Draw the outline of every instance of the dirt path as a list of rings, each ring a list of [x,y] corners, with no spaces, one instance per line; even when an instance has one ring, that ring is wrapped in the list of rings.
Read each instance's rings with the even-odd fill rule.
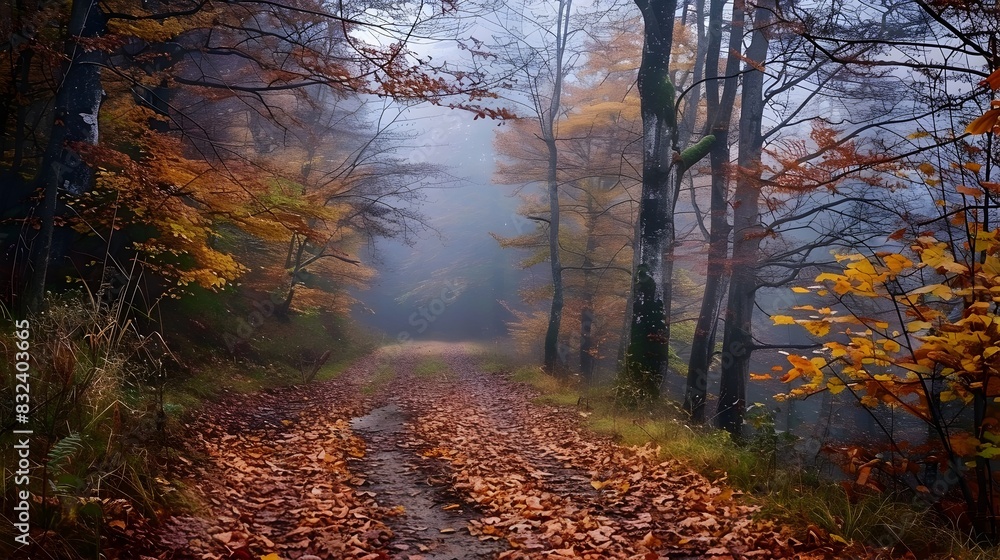
[[[447,560],[469,558],[494,558],[500,549],[496,544],[476,538],[464,528],[474,519],[456,498],[449,494],[443,480],[435,477],[412,450],[405,437],[404,421],[407,415],[394,403],[374,410],[366,416],[354,419],[350,426],[370,444],[366,457],[357,461],[356,468],[367,476],[368,488],[380,503],[395,508],[400,514],[388,522],[396,537],[389,548],[404,558],[418,556],[428,560]]]
[[[758,558],[822,557],[818,550],[803,556],[804,547],[767,524],[751,521],[752,510],[734,500],[731,492],[714,486],[676,463],[661,461],[653,448],[625,448],[580,429],[581,410],[532,404],[532,390],[480,369],[474,347],[460,344],[422,343],[383,349],[354,365],[334,381],[232,399],[211,407],[190,429],[190,442],[181,477],[200,501],[199,516],[177,516],[165,522],[154,558],[303,560],[355,558],[409,560],[623,558]]]

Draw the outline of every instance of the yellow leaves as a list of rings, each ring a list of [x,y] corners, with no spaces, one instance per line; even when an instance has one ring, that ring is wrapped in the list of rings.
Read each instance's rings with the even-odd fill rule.
[[[896,253],[885,255],[882,259],[891,274],[897,274],[913,266],[913,262],[908,258],[902,255]]]
[[[975,236],[974,247],[974,252],[980,252],[990,250],[997,240],[997,231],[978,231]]]
[[[855,262],[848,265],[846,270],[849,271],[849,275],[857,275],[874,276],[877,274],[874,266],[868,259],[860,259]]]
[[[926,236],[922,236],[917,239],[918,245],[913,247],[920,255],[921,262],[930,267],[940,274],[948,273],[961,274],[965,274],[969,271],[968,267],[963,264],[956,261],[953,254],[946,243],[940,242],[933,238]]]
[[[820,368],[826,366],[826,360],[818,357],[811,360],[801,356],[794,355],[790,355],[786,358],[794,366],[781,381],[785,383],[789,382],[801,376],[809,377],[809,384],[813,386],[818,384],[822,379],[823,375]]]
[[[810,290],[806,288],[795,286],[797,287],[792,287],[791,290],[795,293],[803,294],[808,293],[810,293]]]
[[[834,285],[832,289],[836,294],[840,295],[844,295],[850,292],[854,291],[854,287],[850,283],[845,280],[838,280]],[[870,290],[858,290],[856,295],[867,295],[869,294],[874,295],[874,293]]]
[[[798,357],[799,359],[792,363],[798,362],[798,365],[803,368],[805,372],[814,375],[821,375],[820,369],[826,365],[826,360],[820,357],[816,357],[809,359],[802,357]],[[789,360],[792,361],[793,356],[789,356]],[[804,361],[807,365],[803,365]]]
[[[882,342],[883,347],[887,353],[893,353],[901,351],[901,345],[895,341],[891,339],[884,339]]]
[[[954,295],[952,288],[943,284],[930,284],[932,285],[921,286],[912,290],[906,294],[910,296],[927,294],[937,297],[943,300],[951,300]]]
[[[897,253],[881,253],[877,255],[881,262],[874,262],[858,254],[834,255],[837,261],[851,261],[844,269],[843,274],[827,272],[820,274],[815,278],[817,282],[833,282],[832,289],[838,295],[850,294],[855,296],[878,297],[877,287],[909,269],[913,266],[913,262],[907,257]]]
[[[790,325],[795,324],[795,320],[793,317],[784,315],[772,315],[771,318],[774,325]]]
[[[829,334],[831,327],[829,322],[823,321],[804,321],[802,324],[807,330],[811,334],[818,337],[823,337]]]
[[[922,330],[928,329],[932,327],[932,323],[925,321],[918,321],[920,320],[907,323],[906,328],[907,332],[913,333]]]
[[[933,175],[936,171],[936,169],[933,165],[928,162],[922,162],[917,168],[921,173],[927,176]]]
[[[833,394],[838,394],[847,388],[847,386],[842,380],[837,377],[833,377],[828,380],[827,385],[828,390]]]

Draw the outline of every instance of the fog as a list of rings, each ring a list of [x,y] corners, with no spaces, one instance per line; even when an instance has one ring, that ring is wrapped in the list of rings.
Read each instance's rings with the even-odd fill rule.
[[[492,185],[490,181],[494,166],[492,143],[496,122],[480,119],[466,111],[428,105],[408,108],[401,132],[415,133],[418,145],[398,154],[412,161],[440,164],[450,177],[445,180],[430,178],[425,189],[426,199],[419,209],[427,218],[428,229],[418,232],[409,239],[378,239],[369,248],[368,260],[375,262],[379,275],[369,289],[354,294],[361,303],[353,311],[354,318],[363,324],[381,331],[387,340],[492,340],[505,334],[504,321],[513,318],[502,304],[518,305],[517,291],[527,273],[516,267],[518,255],[501,249],[490,233],[508,236],[520,233],[519,228],[535,227],[515,213],[518,202],[510,187]]]

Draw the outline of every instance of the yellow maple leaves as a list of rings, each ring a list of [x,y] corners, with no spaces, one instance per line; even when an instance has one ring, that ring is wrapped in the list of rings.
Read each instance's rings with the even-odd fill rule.
[[[820,339],[828,337],[836,324],[847,324],[840,338],[825,341],[819,357],[787,356],[790,367],[781,381],[792,384],[787,396],[806,396],[823,390],[836,394],[850,390],[861,404],[868,407],[888,406],[900,408],[927,422],[933,422],[932,402],[958,402],[970,405],[978,396],[991,400],[1000,397],[1000,278],[1000,230],[982,231],[981,224],[968,223],[969,235],[964,246],[943,242],[928,234],[917,238],[910,248],[918,261],[900,253],[880,253],[869,258],[856,254],[836,256],[838,261],[847,263],[841,272],[825,272],[815,278],[837,294],[883,300],[875,306],[893,310],[899,320],[895,331],[887,321],[855,314],[837,315],[828,308],[818,309],[812,305],[795,306],[796,311],[813,313],[803,320],[789,315],[774,315],[771,320],[777,325],[799,324]],[[999,453],[964,432],[951,437],[952,452],[963,457]],[[943,383],[943,388],[929,394],[928,378]],[[817,286],[793,290],[797,293],[817,293]],[[971,250],[978,258],[964,260]],[[863,333],[851,328],[854,324],[863,326]]]

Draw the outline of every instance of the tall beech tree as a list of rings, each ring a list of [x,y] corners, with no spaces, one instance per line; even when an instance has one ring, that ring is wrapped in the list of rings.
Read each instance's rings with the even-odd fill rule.
[[[707,154],[714,139],[708,135],[680,153],[675,88],[671,78],[670,65],[677,6],[676,0],[636,0],[643,22],[643,47],[637,79],[643,127],[642,186],[633,261],[629,339],[624,363],[617,382],[618,400],[626,406],[635,406],[658,398],[663,375],[666,371],[670,336],[670,319],[675,231],[674,213],[678,198],[682,173]]]
[[[755,264],[759,261],[761,230],[759,208],[762,148],[764,138],[760,127],[764,112],[764,69],[761,64],[767,57],[769,39],[767,33],[773,7],[764,0],[754,10],[752,39],[746,54],[748,67],[742,78],[741,110],[739,122],[738,169],[734,194],[733,227],[733,262],[726,310],[723,349],[737,359],[723,360],[718,409],[716,419],[717,426],[735,434],[742,429],[743,412],[746,407],[746,384],[749,374],[749,359],[739,359],[749,354],[754,344],[750,328],[758,282]]]
[[[724,0],[711,0],[709,10],[705,68],[704,73],[708,131],[715,139],[709,152],[711,175],[707,263],[704,290],[689,357],[687,381],[683,406],[694,422],[704,422],[704,405],[707,394],[709,368],[713,357],[722,290],[727,280],[727,260],[731,227],[728,220],[729,207],[730,159],[730,134],[739,85],[740,54],[744,35],[744,6],[742,2],[734,3],[728,29],[728,55],[723,75],[719,74],[722,37]]]
[[[37,169],[34,184],[43,193],[38,211],[39,229],[31,253],[31,280],[25,284],[26,293],[23,302],[29,310],[38,310],[48,283],[50,262],[65,253],[67,238],[56,230],[60,191],[78,196],[90,189],[94,171],[83,160],[80,154],[80,144],[97,145],[99,137],[98,122],[102,99],[100,68],[106,54],[88,44],[100,38],[106,31],[106,17],[96,0],[74,0],[70,10],[65,48],[65,67],[61,74],[59,87],[55,95],[47,144]]]
[[[658,398],[663,371],[666,363],[669,338],[669,313],[672,266],[670,258],[664,259],[674,236],[673,208],[676,203],[677,168],[674,159],[676,129],[675,90],[669,72],[677,0],[635,0],[643,19],[643,47],[637,79],[643,127],[643,149],[642,182],[636,241],[633,259],[632,300],[629,339],[623,371],[619,375],[619,400],[628,405],[635,405]]]

